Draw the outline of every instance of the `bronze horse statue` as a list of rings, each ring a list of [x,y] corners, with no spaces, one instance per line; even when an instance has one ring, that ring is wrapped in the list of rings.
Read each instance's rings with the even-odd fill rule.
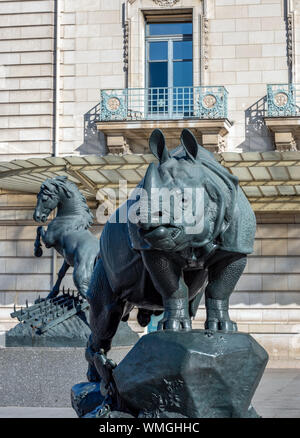
[[[70,266],[74,267],[73,274],[74,283],[79,293],[85,298],[91,277],[99,251],[99,240],[88,229],[93,224],[93,216],[86,202],[85,198],[80,192],[75,184],[68,180],[66,176],[60,176],[44,181],[37,196],[37,203],[33,217],[35,221],[45,223],[51,212],[57,208],[57,215],[49,224],[47,230],[40,226],[37,229],[37,234],[34,253],[36,257],[41,257],[43,253],[41,246],[41,240],[47,248],[53,248],[64,258],[64,262],[59,272],[57,281],[47,298],[47,299],[54,298],[59,294],[60,284]]]
[[[247,199],[238,184],[238,179],[216,161],[213,155],[198,144],[192,133],[185,129],[181,136],[181,146],[169,154],[161,130],[155,130],[150,137],[150,149],[159,161],[158,165],[151,163],[139,187],[148,195],[143,202],[148,205],[148,215],[135,222],[130,220],[130,210],[135,209],[137,216],[142,204],[142,195],[138,201],[133,197],[120,207],[105,225],[100,241],[101,256],[94,269],[87,295],[90,306],[90,324],[92,332],[85,355],[89,363],[88,380],[93,381],[105,377],[106,370],[100,371],[97,356],[105,354],[111,349],[111,342],[121,320],[125,320],[135,305],[145,317],[143,322],[146,326],[152,312],[165,312],[158,329],[177,330],[191,330],[191,317],[195,316],[202,295],[204,291],[207,314],[205,328],[210,330],[237,331],[237,325],[229,317],[229,298],[245,268],[247,255],[252,252],[256,227],[255,216]],[[191,209],[195,222],[194,231],[189,231],[186,222],[178,223],[172,210],[167,221],[160,203],[155,206],[151,203],[153,189],[168,189],[179,196],[173,203],[173,210],[180,201],[185,188],[198,189],[198,201],[203,203],[203,209],[195,210],[193,198],[182,200],[182,211]],[[117,219],[126,215],[127,223]]]

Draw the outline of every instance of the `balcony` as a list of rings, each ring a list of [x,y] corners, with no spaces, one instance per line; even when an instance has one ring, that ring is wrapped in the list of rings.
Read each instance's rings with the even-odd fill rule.
[[[205,119],[218,119],[227,118],[227,89],[221,87],[187,87],[165,88],[129,89],[101,90],[101,106],[100,121],[116,121],[124,120],[128,121],[137,120],[172,120],[196,118]]]
[[[299,149],[300,145],[299,138],[300,140],[300,85],[298,84],[288,83],[290,84],[267,84],[267,115],[265,118],[265,123],[274,134],[275,144],[276,149],[280,151],[291,151]]]
[[[268,106],[267,115],[269,117],[295,117],[300,116],[300,85],[291,84],[267,84],[267,102]]]
[[[206,143],[207,148],[213,150],[219,149],[219,143],[222,143],[231,125],[227,119],[227,99],[228,93],[224,86],[205,86],[199,87],[153,88],[117,89],[101,90],[100,110],[98,128],[107,135],[109,149],[113,152],[126,152],[130,149],[141,153],[147,150],[145,142],[154,128],[161,128],[169,141],[170,146],[176,146],[179,141],[181,130],[186,127],[192,130],[202,143]],[[144,143],[144,150],[137,146],[137,141]]]

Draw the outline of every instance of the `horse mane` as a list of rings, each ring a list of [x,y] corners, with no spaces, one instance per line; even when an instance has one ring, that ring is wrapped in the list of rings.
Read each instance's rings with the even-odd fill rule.
[[[78,231],[85,230],[91,227],[93,223],[94,219],[93,215],[88,206],[86,200],[84,196],[79,190],[75,183],[68,180],[67,176],[58,176],[53,178],[49,178],[42,184],[41,189],[41,193],[45,193],[49,196],[57,196],[59,199],[62,191],[67,198],[73,198],[74,203],[76,203],[76,207],[78,214],[72,216],[72,220],[70,225],[66,227],[66,231]]]

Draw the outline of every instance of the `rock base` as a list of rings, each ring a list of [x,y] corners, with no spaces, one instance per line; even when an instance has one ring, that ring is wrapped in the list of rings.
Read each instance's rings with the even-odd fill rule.
[[[93,411],[100,405],[101,405],[105,398],[101,395],[100,388],[100,383],[94,382],[89,382],[87,383],[81,383],[74,386],[71,391],[71,401],[73,409],[77,412],[78,417],[82,417],[89,413]]]
[[[200,330],[195,330],[188,332],[180,332],[164,331],[151,333],[141,338],[133,348],[113,371],[114,385],[117,389],[119,398],[128,413],[135,417],[152,418],[254,418],[259,416],[251,405],[251,400],[260,381],[268,360],[267,352],[249,335],[237,332],[231,333]],[[87,417],[121,417],[117,412],[116,406],[112,405],[109,411],[105,412],[98,407]]]

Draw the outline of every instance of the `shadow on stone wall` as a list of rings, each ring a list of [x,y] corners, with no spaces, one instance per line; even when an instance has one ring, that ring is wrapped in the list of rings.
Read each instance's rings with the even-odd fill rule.
[[[91,154],[102,155],[106,155],[108,152],[106,141],[106,136],[101,132],[97,130],[96,122],[99,121],[100,109],[100,105],[99,103],[88,111],[84,116],[84,134],[83,136],[84,140],[83,144],[79,146],[76,150],[80,152],[80,155],[87,155]]]
[[[264,121],[264,117],[266,116],[267,106],[267,96],[264,97],[255,102],[255,103],[245,110],[245,139],[239,146],[243,152],[262,152],[270,150],[274,150],[274,142],[272,134],[269,130]]]

